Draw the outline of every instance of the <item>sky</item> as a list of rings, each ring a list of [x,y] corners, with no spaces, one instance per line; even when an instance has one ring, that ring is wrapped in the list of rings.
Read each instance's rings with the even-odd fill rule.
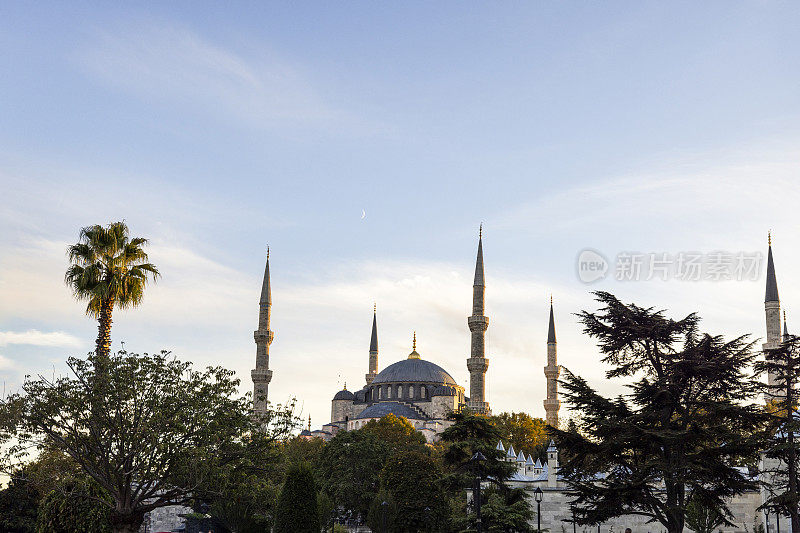
[[[591,291],[607,289],[626,301],[662,309],[675,318],[698,311],[705,332],[764,337],[763,302],[767,232],[771,230],[782,306],[800,329],[800,280],[796,275],[800,182],[800,7],[790,2],[620,2],[572,2],[331,2],[1,3],[0,12],[0,376],[6,392],[18,391],[25,375],[64,375],[67,356],[84,357],[92,348],[97,326],[63,284],[67,245],[77,241],[80,227],[125,220],[134,235],[148,237],[150,258],[163,273],[138,309],[115,312],[113,346],[135,352],[168,351],[199,366],[222,365],[237,371],[247,392],[256,351],[253,340],[266,248],[270,246],[273,297],[270,401],[297,399],[301,414],[316,427],[330,420],[330,399],[346,383],[351,391],[364,385],[373,305],[377,305],[381,368],[406,357],[416,330],[419,352],[466,386],[472,277],[479,225],[483,222],[487,310],[487,397],[494,411],[524,411],[542,417],[549,296],[554,297],[559,362],[608,394],[620,394],[625,383],[606,379],[594,341],[583,335],[575,313],[597,309]],[[605,260],[606,275],[590,282],[578,264],[586,249]],[[699,280],[678,276],[679,260],[693,255],[706,265]],[[729,264],[751,258],[747,271],[713,276],[713,264]],[[654,256],[675,271],[649,271]],[[645,263],[638,277],[623,266]]]

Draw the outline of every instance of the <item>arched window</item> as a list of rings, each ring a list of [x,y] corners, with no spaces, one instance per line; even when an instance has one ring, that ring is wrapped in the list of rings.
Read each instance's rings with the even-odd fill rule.
[[[387,385],[387,398],[392,398],[392,388],[390,384],[388,387]]]
[[[382,397],[382,390],[379,386],[378,391],[378,399],[381,399]]]
[[[413,385],[409,385],[408,390],[408,397],[409,399],[413,399],[414,397],[414,389]]]
[[[397,387],[397,398],[402,398],[402,387],[403,386],[399,385]]]
[[[425,399],[429,396],[428,395],[427,387],[422,386],[420,387],[421,391],[421,396],[424,400]]]

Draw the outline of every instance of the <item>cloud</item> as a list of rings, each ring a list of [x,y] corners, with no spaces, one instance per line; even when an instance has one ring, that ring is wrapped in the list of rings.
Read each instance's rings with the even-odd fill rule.
[[[6,371],[11,370],[16,368],[14,361],[0,354],[0,371]]]
[[[26,345],[56,347],[78,347],[83,344],[81,340],[65,332],[60,331],[52,332],[43,332],[33,329],[24,332],[0,331],[0,346],[17,345]]]
[[[137,27],[100,33],[77,53],[78,62],[89,72],[108,83],[145,97],[184,105],[189,103],[202,108],[203,112],[225,112],[251,124],[281,120],[308,122],[339,120],[345,118],[324,100],[307,76],[297,67],[269,52],[261,53],[258,58],[248,58],[204,39],[189,29],[147,23]]]

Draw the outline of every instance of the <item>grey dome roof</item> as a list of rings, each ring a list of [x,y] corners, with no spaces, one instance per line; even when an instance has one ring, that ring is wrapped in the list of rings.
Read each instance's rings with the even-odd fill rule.
[[[457,396],[457,391],[455,387],[444,385],[436,386],[432,392],[432,396]]]
[[[354,400],[355,397],[352,392],[349,391],[345,389],[336,393],[336,394],[333,399],[334,400]]]
[[[451,385],[457,385],[456,381],[443,369],[437,365],[428,361],[421,359],[410,358],[399,361],[387,367],[378,374],[371,383],[373,384],[403,382],[416,382],[437,383]]]
[[[398,417],[402,416],[408,419],[421,420],[426,420],[423,416],[408,406],[397,402],[380,402],[366,408],[353,419],[380,418],[389,414],[393,414]]]

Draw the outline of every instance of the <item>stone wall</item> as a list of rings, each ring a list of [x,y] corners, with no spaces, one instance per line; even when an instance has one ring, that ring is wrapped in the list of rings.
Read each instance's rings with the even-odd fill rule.
[[[625,528],[631,527],[633,533],[663,533],[664,527],[659,523],[647,523],[647,517],[632,515],[620,517],[598,526],[578,526],[573,529],[573,524],[564,521],[571,519],[571,513],[569,507],[569,498],[562,489],[546,487],[542,486],[543,496],[541,504],[541,528],[552,533],[603,533],[624,533]],[[763,514],[756,511],[761,502],[760,492],[748,492],[734,499],[730,506],[736,527],[727,527],[717,528],[723,533],[742,533],[754,531],[754,525],[763,524]],[[537,524],[536,514],[537,507],[532,489],[528,489],[528,498],[534,513],[534,517],[531,523],[535,528]]]

